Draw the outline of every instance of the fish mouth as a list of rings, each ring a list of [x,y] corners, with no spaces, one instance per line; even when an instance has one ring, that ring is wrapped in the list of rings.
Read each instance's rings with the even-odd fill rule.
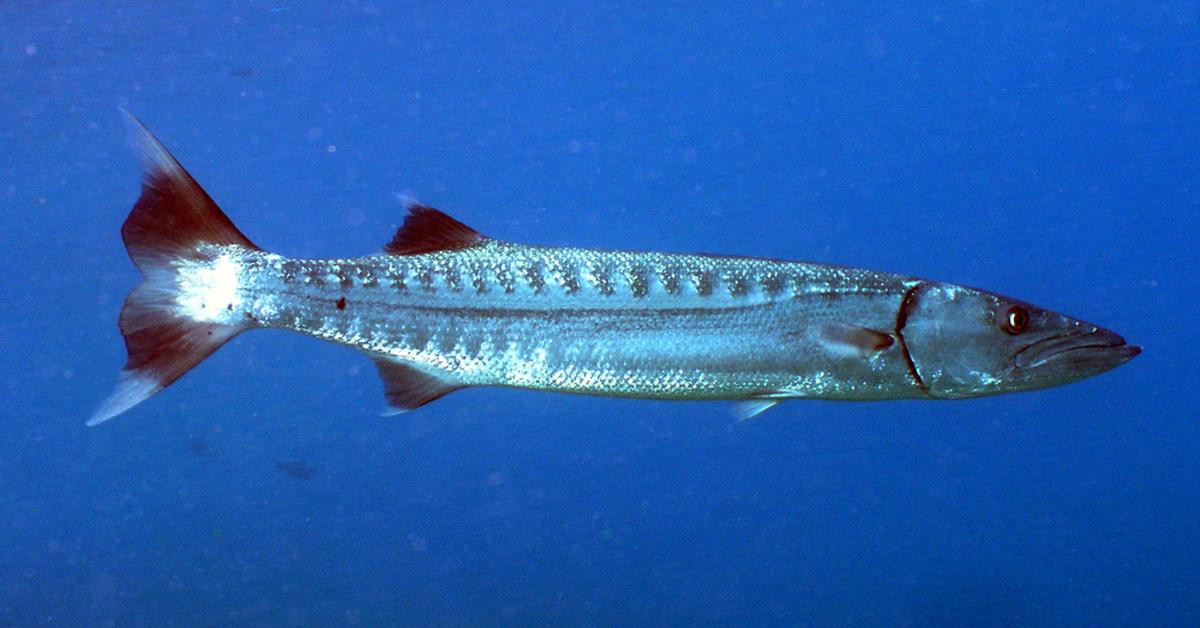
[[[1014,355],[1013,361],[1016,368],[1029,369],[1049,366],[1081,373],[1096,373],[1109,370],[1126,362],[1141,353],[1141,347],[1127,343],[1124,338],[1114,332],[1101,328],[1093,328],[1087,331],[1074,331],[1048,337],[1026,346]]]

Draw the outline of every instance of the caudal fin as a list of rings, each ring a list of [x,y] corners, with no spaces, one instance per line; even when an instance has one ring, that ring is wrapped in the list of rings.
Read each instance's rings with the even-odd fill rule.
[[[221,265],[211,258],[215,245],[258,250],[233,224],[188,173],[135,117],[123,110],[132,143],[143,168],[142,193],[120,231],[128,252],[145,279],[126,299],[119,322],[129,356],[115,390],[86,423],[95,426],[127,410],[166,387],[244,329],[245,325],[219,321],[219,317],[196,316],[195,295],[183,293],[196,282],[181,279],[181,269],[207,265],[213,269],[205,274],[206,289],[235,290],[237,285],[223,285],[233,276],[223,271]]]

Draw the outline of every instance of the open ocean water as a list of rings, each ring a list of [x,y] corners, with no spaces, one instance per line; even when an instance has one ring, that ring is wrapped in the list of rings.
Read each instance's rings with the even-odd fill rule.
[[[798,2],[794,3],[98,2],[0,0],[0,418],[0,625],[1185,625],[1200,622],[1200,306],[1197,296],[1200,190],[1200,6],[1193,2]],[[82,423],[110,391],[126,353],[115,323],[122,299],[139,280],[117,232],[138,192],[138,171],[116,107],[137,113],[258,245],[293,256],[350,256],[378,251],[403,218],[397,194],[414,196],[495,237],[537,244],[730,253],[840,263],[978,286],[1101,323],[1144,347],[1143,355],[1113,372],[1066,387],[962,402],[790,403],[740,424],[727,403],[677,403],[590,398],[500,389],[463,390],[406,416],[380,418],[382,388],[369,361],[352,351],[284,332],[244,334],[158,397],[96,429]]]

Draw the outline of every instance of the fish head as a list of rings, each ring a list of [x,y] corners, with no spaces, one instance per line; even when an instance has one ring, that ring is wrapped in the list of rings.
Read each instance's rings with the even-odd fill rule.
[[[1140,347],[1130,344],[1113,331],[1014,299],[983,291],[956,285],[922,282],[910,289],[901,307],[897,328],[904,341],[914,376],[932,397],[963,398],[1051,387],[1087,378],[1119,366],[1140,353]]]

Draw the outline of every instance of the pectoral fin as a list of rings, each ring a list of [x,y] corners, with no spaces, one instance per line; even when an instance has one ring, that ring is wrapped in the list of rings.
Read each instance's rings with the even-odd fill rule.
[[[869,357],[878,352],[886,349],[894,343],[894,339],[891,334],[877,330],[838,322],[829,322],[819,325],[817,337],[819,341],[830,353],[847,357]]]
[[[458,384],[387,358],[372,358],[385,385],[385,394],[389,407],[384,413],[385,416],[399,414],[418,408],[462,387]]]

